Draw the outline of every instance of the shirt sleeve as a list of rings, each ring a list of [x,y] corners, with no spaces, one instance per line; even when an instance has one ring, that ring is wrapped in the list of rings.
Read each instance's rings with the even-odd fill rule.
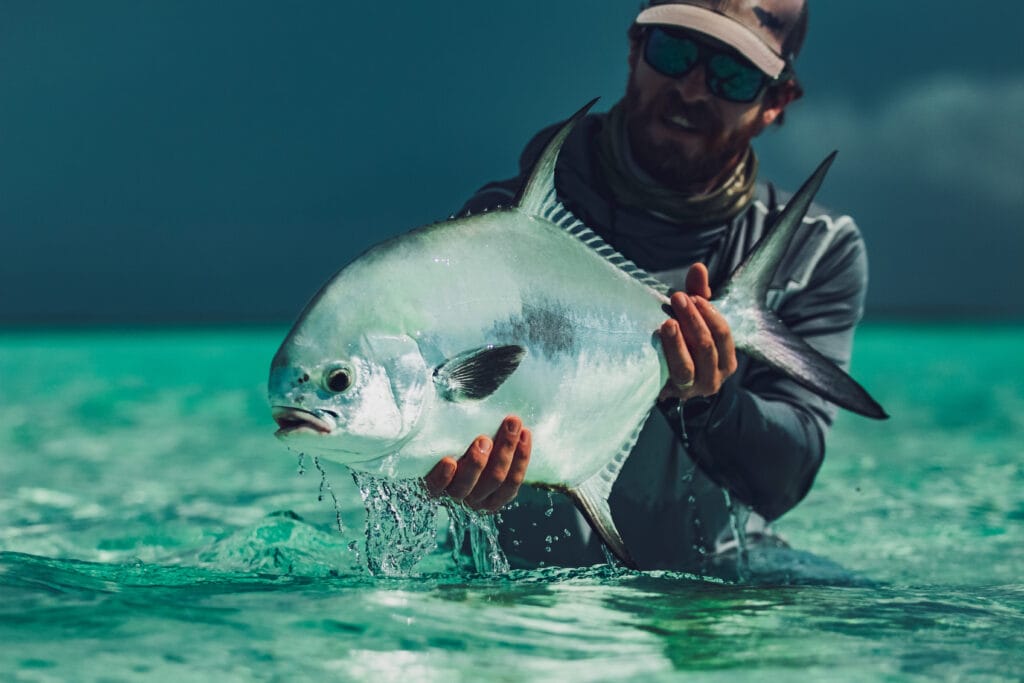
[[[688,440],[687,450],[701,468],[715,481],[770,522],[792,508],[806,495],[821,465],[824,454],[825,437],[833,421],[837,408],[772,368],[740,354],[738,370],[712,399],[694,399],[682,407],[683,424]],[[777,312],[791,330],[844,369],[849,365],[855,326],[862,315],[867,283],[867,262],[865,248],[855,225],[849,219],[818,261],[805,288],[786,299]]]

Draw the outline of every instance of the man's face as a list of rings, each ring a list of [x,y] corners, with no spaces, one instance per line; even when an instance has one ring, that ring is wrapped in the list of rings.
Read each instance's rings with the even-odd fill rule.
[[[691,188],[707,185],[729,170],[746,150],[750,142],[775,116],[766,117],[763,91],[754,101],[747,103],[730,102],[711,94],[705,84],[705,67],[700,63],[683,77],[671,78],[658,73],[644,60],[642,42],[633,45],[630,54],[630,73],[624,105],[628,133],[632,152],[637,162],[647,173],[664,185],[676,188]]]

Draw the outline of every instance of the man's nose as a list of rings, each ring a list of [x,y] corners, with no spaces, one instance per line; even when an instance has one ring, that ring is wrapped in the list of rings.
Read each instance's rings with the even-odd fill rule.
[[[704,64],[698,64],[683,76],[676,79],[676,88],[685,101],[691,102],[698,100],[709,99],[711,95],[706,86],[706,74]]]

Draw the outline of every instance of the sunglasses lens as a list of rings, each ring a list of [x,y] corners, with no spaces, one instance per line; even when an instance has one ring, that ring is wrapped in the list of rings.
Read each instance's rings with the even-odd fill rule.
[[[645,48],[645,59],[652,68],[664,75],[672,77],[683,75],[692,69],[699,56],[699,49],[696,43],[688,39],[671,36],[663,31],[655,29],[649,35]]]
[[[708,85],[713,93],[725,99],[737,102],[749,102],[756,98],[767,78],[761,71],[751,64],[742,62],[726,54],[717,54],[708,59]]]

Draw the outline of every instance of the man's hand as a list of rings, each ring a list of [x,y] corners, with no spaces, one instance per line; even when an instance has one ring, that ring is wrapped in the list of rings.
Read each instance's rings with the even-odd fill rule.
[[[706,266],[699,263],[691,267],[686,276],[686,293],[676,292],[670,300],[674,317],[664,322],[659,331],[670,376],[658,399],[678,398],[682,401],[699,396],[710,396],[718,393],[724,381],[736,371],[737,361],[731,331],[727,322],[709,302],[711,295]]]
[[[513,415],[505,419],[492,440],[483,435],[477,437],[458,462],[452,457],[445,457],[425,476],[424,482],[428,491],[435,496],[445,494],[456,501],[462,501],[470,508],[494,512],[514,499],[524,479],[530,456],[532,436],[529,430],[523,427],[521,420]]]

